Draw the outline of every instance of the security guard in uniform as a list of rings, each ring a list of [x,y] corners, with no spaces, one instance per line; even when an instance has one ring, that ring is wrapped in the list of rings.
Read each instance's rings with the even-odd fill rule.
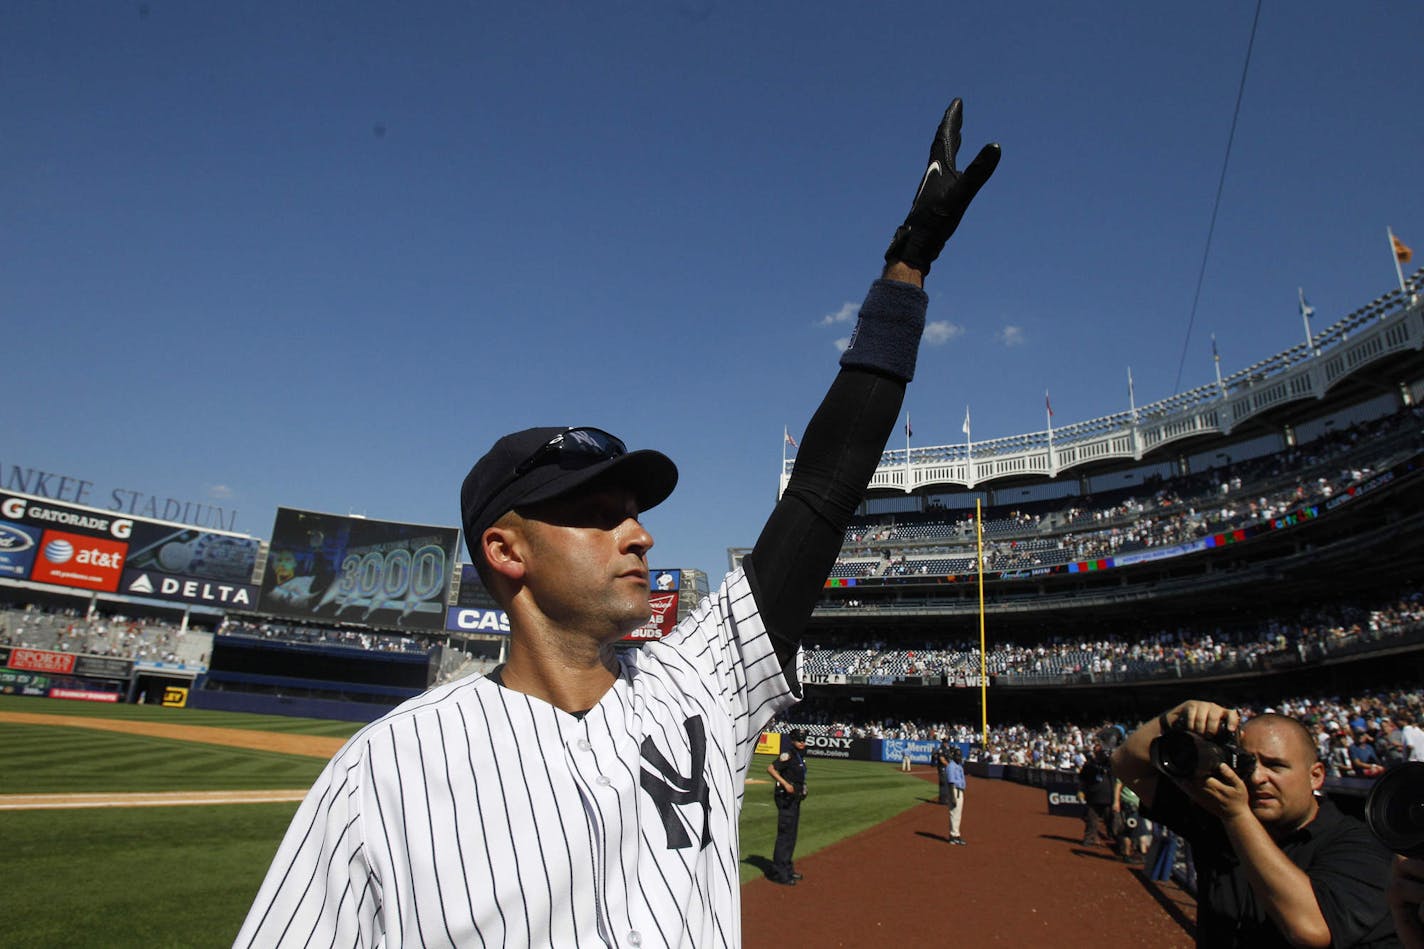
[[[807,795],[805,750],[807,737],[804,730],[795,729],[787,735],[790,747],[783,750],[776,761],[767,767],[768,773],[775,781],[774,798],[778,811],[777,834],[769,880],[784,885],[794,885],[803,876],[794,870],[793,857],[798,828],[801,802]]]

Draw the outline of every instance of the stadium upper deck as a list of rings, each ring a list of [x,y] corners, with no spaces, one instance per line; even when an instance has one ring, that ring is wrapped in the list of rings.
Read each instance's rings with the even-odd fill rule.
[[[1032,493],[1021,488],[1050,481],[1071,485],[1056,496],[1102,489],[1092,476],[1111,472],[1122,485],[1122,475],[1140,468],[1142,477],[1191,474],[1193,462],[1226,453],[1239,460],[1284,449],[1322,434],[1333,417],[1358,407],[1364,414],[1386,414],[1400,404],[1416,404],[1424,386],[1424,267],[1405,279],[1405,290],[1390,290],[1313,336],[1311,348],[1302,342],[1215,381],[1141,407],[1053,429],[977,442],[886,451],[869,487],[866,512],[925,511],[935,502],[947,507],[972,507],[976,494],[991,505],[1010,503]],[[780,476],[783,490],[795,461],[791,459]]]

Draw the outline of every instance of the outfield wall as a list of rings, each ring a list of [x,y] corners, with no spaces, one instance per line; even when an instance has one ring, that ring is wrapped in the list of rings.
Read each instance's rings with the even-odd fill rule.
[[[380,717],[393,709],[395,705],[284,696],[268,693],[241,692],[195,689],[188,694],[186,707],[222,711],[280,715],[367,723]]]

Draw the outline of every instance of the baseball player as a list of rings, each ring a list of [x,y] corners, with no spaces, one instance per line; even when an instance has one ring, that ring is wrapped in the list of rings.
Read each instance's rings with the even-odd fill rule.
[[[998,145],[986,146],[963,172],[956,168],[962,105],[956,98],[942,119],[910,213],[891,241],[882,278],[872,284],[839,372],[805,432],[793,476],[746,560],[665,639],[619,657],[612,645],[650,618],[647,554],[654,542],[638,518],[672,493],[677,469],[661,452],[629,449],[614,435],[592,428],[536,428],[504,436],[473,466],[461,489],[462,522],[472,561],[511,622],[508,660],[498,670],[433,689],[359,731],[328,765],[300,807],[236,940],[238,946],[740,946],[738,821],[745,781],[759,734],[775,714],[801,697],[796,668],[801,634],[839,549],[843,533],[894,427],[915,362],[927,301],[921,281],[999,160]]]

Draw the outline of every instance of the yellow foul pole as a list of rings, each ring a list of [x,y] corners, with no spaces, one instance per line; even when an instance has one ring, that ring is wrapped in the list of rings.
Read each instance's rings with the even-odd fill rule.
[[[981,669],[981,721],[982,743],[987,752],[988,740],[987,707],[987,664],[985,648],[984,568],[982,516],[981,500],[976,498],[976,518],[978,584]]]

